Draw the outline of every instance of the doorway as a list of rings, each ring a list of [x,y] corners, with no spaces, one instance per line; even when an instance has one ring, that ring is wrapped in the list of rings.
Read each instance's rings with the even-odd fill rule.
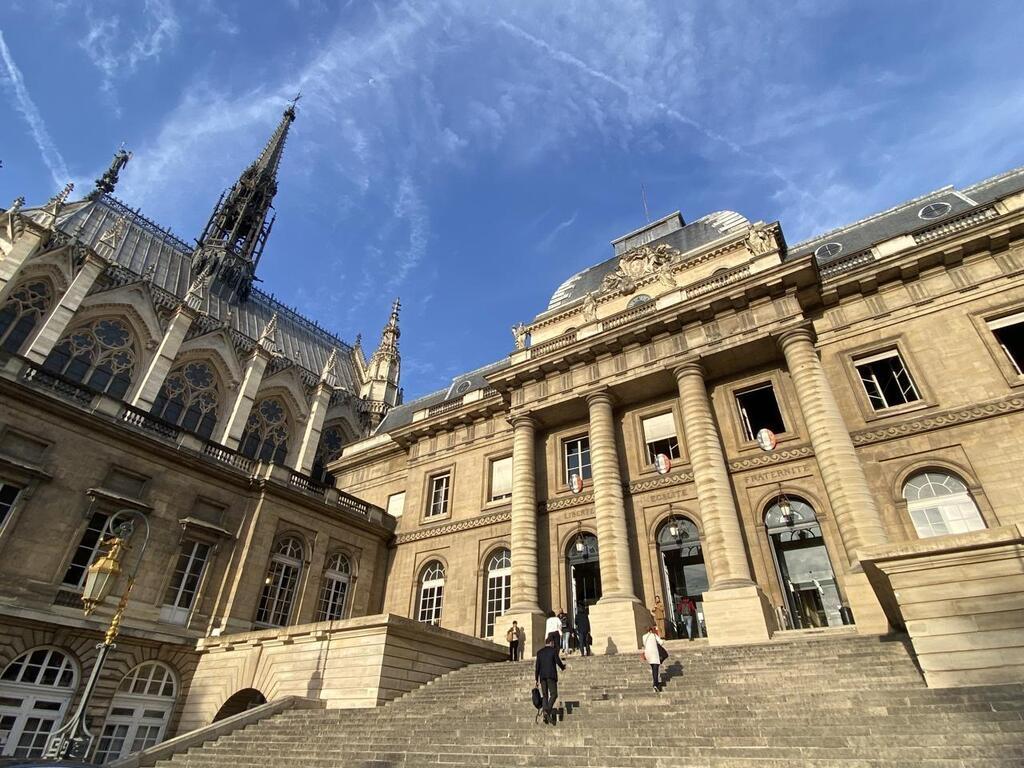
[[[567,612],[574,623],[578,606],[586,605],[589,610],[601,597],[601,584],[598,545],[597,537],[592,533],[580,531],[570,541],[566,553],[569,589],[569,606]]]
[[[765,523],[781,588],[786,600],[783,626],[793,629],[804,629],[843,625],[842,602],[820,526],[813,508],[803,500],[781,496],[766,509]]]
[[[703,594],[709,587],[707,571],[704,561],[700,536],[696,525],[688,518],[674,516],[661,525],[656,536],[661,566],[668,628],[671,635],[678,638],[691,638],[707,636],[703,610]]]

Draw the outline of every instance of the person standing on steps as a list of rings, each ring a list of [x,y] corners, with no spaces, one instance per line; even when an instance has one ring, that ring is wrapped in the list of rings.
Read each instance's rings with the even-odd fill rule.
[[[687,595],[683,595],[678,598],[676,606],[676,611],[682,625],[686,632],[687,638],[692,641],[694,638],[694,623],[696,611],[696,606],[693,600]]]
[[[660,693],[662,689],[662,683],[660,679],[660,666],[667,653],[657,627],[653,624],[643,636],[641,641],[643,649],[641,655],[651,667],[654,691]]]
[[[520,631],[517,621],[513,621],[512,625],[506,634],[506,640],[509,645],[509,660],[513,662],[520,658],[520,650],[519,652],[520,639],[519,635]]]
[[[565,611],[560,611],[557,618],[560,620],[561,646],[562,654],[566,656],[570,651],[571,628],[569,618]]]
[[[666,616],[664,604],[662,603],[661,596],[655,596],[654,605],[650,610],[654,625],[658,627],[661,632],[665,632],[665,620]]]
[[[588,656],[592,655],[591,646],[591,638],[590,634],[591,630],[588,608],[586,604],[581,602],[578,607],[576,613],[575,620],[578,642],[578,646],[581,656]]]
[[[557,633],[552,633],[547,636],[544,647],[539,650],[536,656],[535,669],[535,682],[541,692],[543,703],[544,723],[553,725],[557,724],[557,715],[553,713],[553,708],[558,696],[558,669],[566,670],[566,667],[559,656],[557,648]]]
[[[526,633],[522,626],[518,626],[516,622],[512,622],[516,631],[516,639],[518,640],[516,660],[520,661],[522,660],[526,642]]]
[[[556,645],[560,644],[561,632],[561,622],[553,611],[548,611],[544,632],[545,642],[553,636],[554,634]]]

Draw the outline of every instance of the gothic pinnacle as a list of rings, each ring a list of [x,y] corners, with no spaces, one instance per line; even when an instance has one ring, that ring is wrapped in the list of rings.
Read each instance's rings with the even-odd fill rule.
[[[109,167],[100,178],[95,181],[95,189],[89,194],[89,199],[94,200],[104,194],[108,194],[114,191],[119,179],[119,174],[132,157],[132,153],[122,146],[114,155]]]

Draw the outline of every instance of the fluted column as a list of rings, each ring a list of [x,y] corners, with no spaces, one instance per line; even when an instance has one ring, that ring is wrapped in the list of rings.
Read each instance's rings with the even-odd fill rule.
[[[590,424],[589,440],[601,571],[602,592],[603,598],[618,598],[635,599],[622,482],[617,452],[611,395],[607,392],[598,392],[587,396]]]
[[[528,415],[520,415],[512,418],[513,437],[511,520],[511,598],[510,613],[539,613],[537,522],[537,504],[535,458],[536,420]]]
[[[789,370],[832,510],[849,558],[855,559],[858,549],[886,542],[887,538],[881,518],[839,407],[815,349],[812,331],[806,327],[785,332],[778,340]]]
[[[709,562],[713,589],[752,585],[752,581],[742,536],[739,517],[733,496],[724,455],[707,393],[702,366],[697,363],[689,363],[675,369],[681,403],[684,438],[693,471],[695,488],[703,525],[704,553]]]

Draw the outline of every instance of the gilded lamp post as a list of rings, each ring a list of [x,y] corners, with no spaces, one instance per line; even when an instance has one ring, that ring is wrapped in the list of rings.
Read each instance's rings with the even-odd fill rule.
[[[67,722],[50,736],[46,750],[47,757],[62,759],[86,759],[91,752],[95,736],[89,731],[86,719],[88,707],[108,655],[114,648],[140,564],[148,544],[150,530],[147,518],[137,510],[124,509],[117,512],[108,519],[103,532],[103,544],[108,550],[88,567],[82,598],[84,615],[90,616],[113,591],[121,576],[126,574],[126,582],[116,608],[102,640],[97,646],[98,654],[78,707]],[[132,548],[129,542],[140,520],[144,530],[144,537],[137,556],[126,573],[124,561],[126,552]]]

